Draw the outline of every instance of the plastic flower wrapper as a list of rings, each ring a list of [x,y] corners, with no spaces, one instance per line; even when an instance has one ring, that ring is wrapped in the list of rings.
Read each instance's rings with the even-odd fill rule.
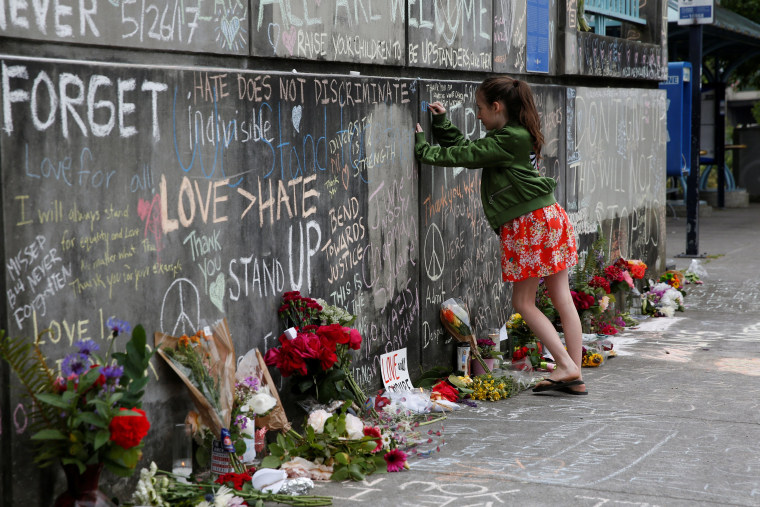
[[[481,355],[471,326],[467,307],[461,298],[451,298],[441,303],[440,318],[445,328],[457,341],[469,344],[471,349],[472,356],[481,364],[485,371],[490,372],[490,368],[486,364]]]
[[[249,378],[253,378],[258,380],[260,386],[260,390],[269,394],[274,399],[275,404],[269,412],[255,413],[255,424],[257,428],[261,428],[266,427],[272,430],[287,431],[292,427],[288,420],[274,382],[271,376],[261,353],[258,349],[250,349],[238,362],[236,374],[237,383],[244,382]]]
[[[226,319],[222,319],[211,326],[202,323],[200,329],[192,336],[173,337],[156,331],[154,339],[157,352],[177,374],[188,389],[198,412],[201,423],[211,429],[215,437],[225,444],[225,450],[234,455],[235,450],[229,437],[229,431],[234,401],[236,362],[234,348]],[[241,466],[238,459],[230,459],[237,471]]]

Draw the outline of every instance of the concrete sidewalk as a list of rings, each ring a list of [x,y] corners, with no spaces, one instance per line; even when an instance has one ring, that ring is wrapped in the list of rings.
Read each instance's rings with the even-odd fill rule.
[[[598,369],[584,369],[589,396],[534,395],[527,391],[511,399],[495,403],[479,402],[477,408],[457,411],[445,422],[445,445],[429,458],[412,460],[409,472],[371,476],[363,483],[319,484],[312,492],[334,496],[334,505],[411,506],[564,505],[579,506],[612,505],[671,506],[718,505],[760,506],[760,277],[757,269],[760,252],[760,205],[751,204],[749,208],[718,210],[699,220],[699,251],[708,254],[701,262],[708,274],[703,285],[687,285],[686,311],[671,318],[652,318],[616,337],[618,356]],[[686,249],[685,218],[667,218],[668,255],[680,270],[687,268],[692,260],[675,257]]]

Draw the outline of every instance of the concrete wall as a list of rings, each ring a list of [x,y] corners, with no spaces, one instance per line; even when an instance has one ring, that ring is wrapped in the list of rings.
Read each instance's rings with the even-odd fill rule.
[[[0,78],[3,106],[0,110],[0,210],[3,232],[0,325],[14,336],[32,336],[48,326],[60,332],[44,351],[53,359],[62,358],[81,337],[107,341],[107,320],[113,316],[152,331],[182,334],[205,322],[227,317],[238,353],[271,347],[282,330],[276,314],[282,291],[298,290],[355,312],[365,341],[354,362],[356,378],[368,389],[380,388],[379,354],[406,346],[412,370],[452,361],[454,346],[437,320],[438,306],[447,297],[460,296],[470,305],[477,331],[502,325],[510,313],[511,286],[501,283],[495,235],[487,228],[478,198],[479,171],[418,167],[412,153],[414,123],[430,126],[425,103],[442,99],[470,139],[484,134],[475,114],[474,88],[490,72],[508,72],[533,84],[547,142],[540,171],[558,180],[557,197],[572,216],[584,254],[600,230],[609,238],[610,254],[642,259],[655,271],[665,268],[665,97],[656,84],[667,75],[663,1],[647,5],[648,29],[624,41],[576,32],[575,2],[462,0],[448,2],[420,0],[197,2],[170,0],[108,2],[93,0],[75,3],[0,2]],[[31,460],[28,425],[32,409],[5,364],[0,367],[1,505],[49,505],[64,483],[59,470],[37,471]],[[145,460],[169,467],[171,425],[182,420],[192,404],[172,372],[156,358],[144,403],[153,427],[146,441]],[[135,480],[108,477],[106,489],[125,500]]]

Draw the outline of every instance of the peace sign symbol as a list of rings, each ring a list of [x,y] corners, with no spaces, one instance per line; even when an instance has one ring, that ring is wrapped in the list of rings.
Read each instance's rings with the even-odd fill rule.
[[[445,247],[442,235],[437,225],[433,222],[428,228],[424,243],[423,251],[425,263],[425,268],[428,278],[432,281],[436,281],[442,276],[445,265]]]
[[[200,299],[198,291],[194,284],[189,280],[185,278],[179,278],[172,283],[167,290],[164,296],[162,304],[160,322],[160,328],[162,332],[166,332],[164,321],[174,321],[172,330],[170,334],[173,336],[179,336],[185,334],[194,334],[197,330],[200,320]],[[173,315],[178,311],[178,315]],[[179,333],[177,329],[182,329]]]

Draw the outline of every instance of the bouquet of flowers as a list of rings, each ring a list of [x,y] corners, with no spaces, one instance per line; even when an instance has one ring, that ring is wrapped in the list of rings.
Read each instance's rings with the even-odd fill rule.
[[[236,361],[232,340],[226,320],[222,319],[213,326],[203,326],[192,336],[173,337],[163,333],[156,332],[154,337],[157,352],[177,374],[188,389],[198,412],[199,423],[211,429],[213,435],[223,443],[225,451],[231,454],[231,463],[237,472],[242,470],[229,430],[233,411]]]
[[[679,289],[680,291],[683,286],[685,278],[682,272],[675,270],[669,270],[660,275],[659,282],[668,284],[670,286],[675,289]]]
[[[120,331],[128,331],[129,325],[121,322],[113,327],[109,348],[103,356],[99,355],[100,346],[94,340],[84,339],[75,343],[77,350],[69,354],[62,360],[60,373],[51,369],[42,350],[41,336],[51,331],[45,330],[31,343],[21,338],[12,339],[0,331],[0,355],[16,374],[34,405],[31,427],[34,433],[31,437],[36,448],[35,460],[42,468],[55,463],[76,467],[82,474],[88,466],[103,464],[112,472],[122,476],[131,476],[142,454],[142,441],[151,426],[141,406],[141,401],[148,378],[146,373],[152,353],[146,345],[146,334],[141,325],[135,327],[123,353],[110,353]]]
[[[683,293],[679,290],[668,283],[662,282],[656,284],[647,291],[642,294],[642,313],[658,317],[672,317],[676,311],[684,311],[684,306]]]
[[[536,338],[532,331],[519,313],[513,313],[510,317],[506,324],[507,332],[511,342],[513,349],[517,349],[532,343],[536,343]]]
[[[264,359],[266,364],[277,368],[283,377],[297,377],[297,381],[293,386],[294,391],[298,394],[313,393],[320,403],[328,403],[332,400],[352,400],[363,406],[367,398],[354,379],[350,369],[351,357],[350,350],[360,350],[363,338],[356,329],[342,326],[339,322],[326,325],[318,325],[323,319],[330,322],[330,315],[322,316],[322,306],[309,298],[305,298],[298,293],[288,292],[283,295],[284,302],[280,310],[293,307],[301,309],[299,315],[304,318],[297,321],[296,334],[293,339],[283,333],[278,340],[280,345],[267,350]]]
[[[294,327],[302,330],[310,326],[318,326],[321,322],[321,318],[322,306],[314,299],[302,296],[299,291],[292,291],[283,293],[283,301],[278,311],[278,314],[285,324],[285,328]]]
[[[440,317],[445,329],[458,341],[469,344],[474,358],[479,362],[486,372],[490,372],[490,369],[482,358],[474,335],[470,324],[468,308],[460,298],[451,298],[441,303]]]
[[[487,374],[474,377],[472,385],[472,399],[479,400],[496,401],[507,398],[519,391],[518,387],[514,382],[512,377],[495,377],[491,374]]]

